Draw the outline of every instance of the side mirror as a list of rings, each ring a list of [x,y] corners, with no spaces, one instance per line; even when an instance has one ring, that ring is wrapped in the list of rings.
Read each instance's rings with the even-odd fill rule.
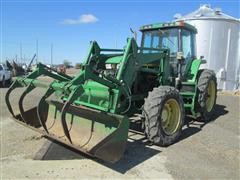
[[[204,58],[204,56],[200,56],[200,59],[203,60]]]

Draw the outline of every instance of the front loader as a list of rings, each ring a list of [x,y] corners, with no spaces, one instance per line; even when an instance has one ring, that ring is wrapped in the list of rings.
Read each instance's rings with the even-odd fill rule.
[[[102,49],[95,41],[91,42],[88,54],[77,76],[69,76],[55,71],[40,63],[37,66],[36,70],[24,77],[18,78],[10,87],[5,98],[7,106],[11,114],[18,122],[35,130],[50,138],[72,147],[89,155],[111,162],[117,162],[124,153],[128,136],[130,117],[136,114],[141,114],[142,127],[149,141],[160,146],[167,146],[177,141],[181,133],[184,123],[185,115],[190,115],[196,118],[199,117],[205,120],[209,120],[213,112],[216,101],[216,77],[212,70],[199,69],[204,60],[195,58],[195,40],[196,28],[184,22],[175,22],[173,23],[161,23],[148,25],[141,27],[142,37],[141,47],[138,47],[134,38],[127,39],[127,45],[122,49]],[[35,89],[35,88],[46,88],[46,92],[41,98],[36,106],[28,110],[24,107],[23,103],[26,96]],[[15,114],[9,97],[15,88],[26,87],[18,102],[20,114]],[[40,76],[46,76],[54,79],[51,83],[41,80]]]

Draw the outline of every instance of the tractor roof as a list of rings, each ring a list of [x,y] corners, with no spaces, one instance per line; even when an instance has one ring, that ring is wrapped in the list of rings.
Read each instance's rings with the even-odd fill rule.
[[[197,29],[193,26],[183,21],[177,21],[179,22],[174,22],[158,23],[145,25],[141,27],[140,26],[140,31],[144,31],[158,29],[170,28],[179,27],[187,29],[193,32],[197,33]]]

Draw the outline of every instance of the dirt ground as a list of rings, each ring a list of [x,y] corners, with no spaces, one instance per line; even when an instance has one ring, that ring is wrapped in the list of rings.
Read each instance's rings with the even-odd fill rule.
[[[40,179],[59,179],[63,178],[74,179],[78,179],[82,177],[88,178],[106,178],[110,179],[117,178],[154,178],[177,179],[202,179],[209,178],[240,179],[240,114],[239,110],[240,104],[240,96],[226,95],[222,94],[218,95],[216,111],[212,121],[206,124],[196,121],[191,122],[189,128],[184,127],[183,133],[179,142],[166,148],[155,146],[150,146],[142,135],[131,133],[127,144],[127,148],[123,158],[118,162],[114,164],[110,164],[96,159],[90,158],[83,154],[69,149],[63,146],[45,139],[37,133],[17,123],[11,118],[4,101],[4,97],[7,90],[6,88],[0,88],[0,94],[1,150],[1,179],[25,179],[29,178]],[[38,102],[42,90],[36,90],[25,103],[30,107]],[[12,99],[16,108],[17,106],[17,100],[22,91],[17,89]]]

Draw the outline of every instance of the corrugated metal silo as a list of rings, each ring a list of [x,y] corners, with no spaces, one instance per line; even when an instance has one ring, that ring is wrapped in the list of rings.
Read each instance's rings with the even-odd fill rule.
[[[191,24],[197,28],[198,32],[196,36],[197,53],[197,57],[203,56],[207,60],[207,64],[203,64],[201,68],[207,68],[212,69],[216,72],[218,80],[218,89],[229,90],[240,89],[240,27],[240,23],[239,19],[237,19],[223,13],[220,8],[213,9],[208,5],[202,5],[199,9],[187,15],[180,17],[175,21],[183,20]]]

